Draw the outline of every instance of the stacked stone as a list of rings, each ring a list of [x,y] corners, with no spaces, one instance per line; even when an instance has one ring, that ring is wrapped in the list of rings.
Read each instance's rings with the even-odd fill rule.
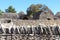
[[[33,27],[24,27],[24,26],[17,28],[18,27],[14,28],[13,27],[9,29],[10,28],[4,28],[4,31],[2,27],[0,27],[0,34],[3,34],[5,32],[7,34],[11,34],[9,33],[16,34],[40,34],[51,35],[49,34],[55,35],[59,35],[60,33],[59,29],[60,31],[59,26],[52,27],[50,26],[46,26],[46,27],[38,25],[39,26]]]
[[[22,26],[18,28],[17,27],[15,28],[12,27],[11,29],[7,28],[4,29],[4,31],[2,27],[0,27],[0,37],[3,38],[5,37],[1,37],[4,36],[5,36],[6,39],[6,36],[8,40],[9,38],[11,40],[11,38],[14,40],[21,40],[19,39],[23,40],[21,39],[26,40],[35,40],[44,39],[48,39],[53,35],[60,35],[60,31],[58,30],[60,30],[59,26],[53,26],[55,27],[49,26],[44,26],[40,25],[33,27],[27,26],[29,27]],[[7,37],[7,36],[8,36],[9,37]]]

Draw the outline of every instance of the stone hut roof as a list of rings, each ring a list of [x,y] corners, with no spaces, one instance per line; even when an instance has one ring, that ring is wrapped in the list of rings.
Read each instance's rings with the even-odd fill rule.
[[[54,16],[51,12],[46,12],[42,11],[44,12],[39,12],[34,14],[33,19],[53,19],[53,15]]]
[[[19,15],[18,19],[23,19],[25,16],[25,14],[21,12],[17,14]]]
[[[0,16],[0,18],[6,18],[17,19],[18,18],[18,14],[16,13],[2,13]]]
[[[30,17],[22,12],[20,12],[19,14],[18,12],[19,18],[17,19],[21,19],[25,20],[32,19]]]
[[[58,18],[60,18],[60,12],[57,12],[55,16]]]

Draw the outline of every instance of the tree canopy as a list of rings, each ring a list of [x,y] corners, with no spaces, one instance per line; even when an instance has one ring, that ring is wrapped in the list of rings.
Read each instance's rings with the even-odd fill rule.
[[[27,8],[27,15],[29,16],[33,16],[34,13],[41,11],[46,11],[46,13],[49,8],[45,5],[39,4],[34,5],[36,4],[32,4],[31,6]]]
[[[11,6],[9,6],[5,11],[5,12],[10,13],[16,13],[15,8],[14,8]]]
[[[0,16],[3,12],[0,8]]]

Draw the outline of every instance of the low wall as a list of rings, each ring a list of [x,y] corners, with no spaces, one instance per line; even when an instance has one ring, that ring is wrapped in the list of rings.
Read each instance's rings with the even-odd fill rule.
[[[59,25],[60,27],[60,20],[12,20],[12,22],[16,25],[30,25],[30,26],[34,25],[34,26],[42,24],[43,25],[48,25],[46,26],[51,25]]]

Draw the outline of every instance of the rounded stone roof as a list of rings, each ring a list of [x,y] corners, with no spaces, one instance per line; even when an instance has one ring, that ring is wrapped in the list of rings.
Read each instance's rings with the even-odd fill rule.
[[[60,18],[60,12],[57,12],[55,16],[59,18]]]
[[[33,16],[33,19],[41,19],[52,18],[53,19],[54,14],[50,11],[46,12],[42,11],[42,12],[35,13]]]

